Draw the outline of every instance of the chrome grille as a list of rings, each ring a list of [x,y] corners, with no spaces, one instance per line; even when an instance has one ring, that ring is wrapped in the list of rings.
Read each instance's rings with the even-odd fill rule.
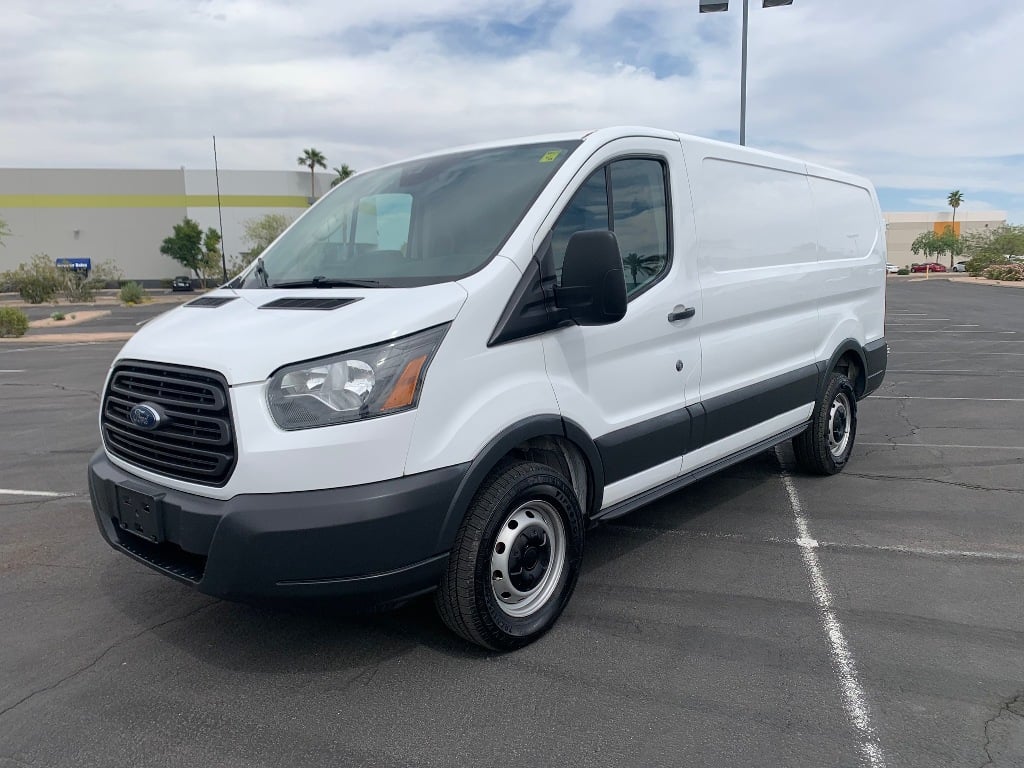
[[[116,366],[104,396],[101,425],[104,441],[111,454],[139,467],[170,477],[191,482],[218,486],[226,483],[234,467],[236,453],[226,383],[219,374],[207,370],[133,361],[123,361]],[[168,422],[152,430],[146,430],[134,425],[128,413],[139,403],[150,403],[160,407]]]

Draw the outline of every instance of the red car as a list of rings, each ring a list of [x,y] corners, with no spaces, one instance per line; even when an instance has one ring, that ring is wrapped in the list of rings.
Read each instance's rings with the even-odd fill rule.
[[[947,267],[940,263],[935,263],[930,262],[926,263],[913,264],[911,267],[911,272],[915,273],[936,272],[948,272]]]

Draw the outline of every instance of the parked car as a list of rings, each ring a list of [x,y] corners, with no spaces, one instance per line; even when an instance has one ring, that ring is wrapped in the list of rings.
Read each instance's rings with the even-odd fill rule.
[[[918,273],[937,272],[941,272],[943,273],[949,271],[942,263],[929,262],[927,263],[914,264],[911,268],[911,272]]]
[[[967,272],[966,266],[968,261],[957,261],[952,268],[952,272]]]
[[[429,155],[361,173],[325,194],[237,279],[144,325],[115,358],[100,407],[102,447],[89,462],[89,489],[100,533],[115,550],[204,593],[230,599],[329,597],[383,608],[431,591],[444,623],[466,639],[492,649],[513,650],[537,639],[554,624],[578,584],[589,526],[627,513],[787,440],[803,470],[825,476],[840,472],[854,453],[858,402],[878,388],[885,374],[885,226],[874,189],[867,179],[785,157],[658,129],[614,128],[488,144]]]
[[[183,291],[193,291],[193,286],[191,278],[188,276],[177,276],[172,281],[172,291],[176,292]]]
[[[885,268],[886,273],[896,273],[899,271],[899,267],[891,263],[886,263]]]

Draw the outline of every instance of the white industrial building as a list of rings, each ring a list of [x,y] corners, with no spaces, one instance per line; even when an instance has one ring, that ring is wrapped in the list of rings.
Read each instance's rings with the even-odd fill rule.
[[[217,180],[214,170],[0,169],[0,218],[7,222],[10,234],[0,251],[0,273],[41,253],[55,259],[89,259],[93,265],[112,260],[127,278],[148,281],[161,280],[184,272],[180,265],[159,252],[161,243],[186,216],[198,222],[204,231],[210,227],[221,230],[218,209]],[[248,250],[242,238],[246,221],[277,212],[293,219],[309,206],[311,198],[311,178],[308,170],[297,169],[292,171],[250,171],[220,170],[219,179],[224,250],[228,257]],[[332,175],[318,172],[315,179],[314,197],[328,191]]]

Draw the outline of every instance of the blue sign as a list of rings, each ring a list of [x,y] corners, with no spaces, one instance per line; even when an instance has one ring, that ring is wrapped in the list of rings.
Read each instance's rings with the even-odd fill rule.
[[[91,270],[91,258],[55,258],[55,264],[57,267],[75,271],[88,272]]]

